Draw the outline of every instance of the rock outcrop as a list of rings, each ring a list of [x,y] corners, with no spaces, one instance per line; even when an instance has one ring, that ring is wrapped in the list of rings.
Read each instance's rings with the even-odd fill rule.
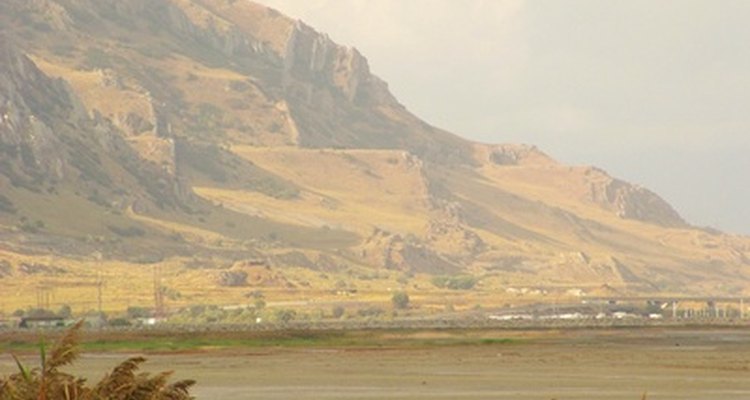
[[[48,77],[7,38],[0,38],[0,140],[0,151],[3,155],[0,165],[0,173],[13,186],[35,191],[54,191],[56,186],[68,186],[84,192],[101,204],[128,204],[138,200],[175,207],[187,198],[178,181],[153,164],[147,162],[126,143],[121,132],[108,122],[90,116],[67,82]],[[117,183],[124,174],[129,182],[138,183],[139,188],[125,193]]]
[[[682,218],[666,201],[648,189],[611,177],[601,170],[591,167],[586,173],[590,186],[589,196],[592,201],[614,212],[621,218],[642,221],[668,227],[686,227],[687,223]]]
[[[48,79],[30,60],[17,50],[8,37],[0,36],[0,149],[3,153],[1,173],[11,180],[20,183],[27,180],[46,181],[59,181],[65,178],[68,161],[63,153],[59,151],[63,146],[62,140],[52,131],[53,122],[62,121],[69,123],[76,123],[87,117],[64,81]]]

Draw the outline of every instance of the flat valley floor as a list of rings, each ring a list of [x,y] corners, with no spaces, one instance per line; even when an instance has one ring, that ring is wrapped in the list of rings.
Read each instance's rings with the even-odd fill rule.
[[[148,354],[147,371],[176,370],[175,379],[192,378],[199,381],[193,392],[197,399],[291,399],[295,400],[354,399],[545,399],[618,399],[639,400],[645,391],[648,399],[745,400],[750,398],[750,329],[649,329],[516,332],[491,332],[495,338],[483,343],[439,345],[440,338],[450,334],[443,332],[423,332],[414,346],[367,346],[221,349],[177,354]],[[77,366],[67,370],[96,379],[129,354],[99,353],[84,356]],[[9,356],[3,356],[0,366],[1,375],[12,371],[14,366]],[[423,344],[425,339],[435,340],[434,344]],[[501,337],[513,338],[507,342],[496,339]]]

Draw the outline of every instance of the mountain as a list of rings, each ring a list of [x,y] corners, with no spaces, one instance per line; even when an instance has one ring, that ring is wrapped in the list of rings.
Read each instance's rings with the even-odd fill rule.
[[[151,302],[149,266],[165,267],[168,284],[181,294],[174,301],[188,304],[210,295],[212,303],[241,301],[245,288],[227,288],[220,276],[239,271],[250,277],[248,284],[285,296],[305,296],[351,285],[384,296],[387,288],[399,286],[422,290],[439,305],[445,293],[429,282],[443,275],[472,275],[477,282],[476,291],[501,300],[510,287],[539,287],[549,291],[609,286],[623,293],[746,293],[750,275],[750,239],[692,227],[653,191],[616,179],[597,168],[562,165],[531,145],[475,143],[432,126],[410,113],[389,91],[387,84],[371,73],[366,59],[356,49],[340,46],[312,28],[259,4],[236,0],[6,0],[0,3],[0,257],[0,284],[21,288],[35,285],[63,291],[99,273],[109,277],[114,305],[125,305],[124,293],[137,292],[126,304]],[[18,289],[18,304],[30,303],[32,294]]]

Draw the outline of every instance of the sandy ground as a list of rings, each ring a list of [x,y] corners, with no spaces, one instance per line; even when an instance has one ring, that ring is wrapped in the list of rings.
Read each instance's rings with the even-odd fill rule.
[[[750,399],[750,332],[739,330],[648,330],[564,332],[533,335],[535,339],[509,344],[416,347],[412,348],[308,348],[285,349],[271,348],[210,351],[204,353],[148,355],[147,371],[177,370],[176,378],[192,377],[199,381],[193,392],[200,399],[311,399],[545,399],[640,399],[643,392],[648,392],[648,399],[693,399],[716,400]],[[96,378],[126,356],[122,354],[95,354],[86,356],[72,371]],[[9,357],[3,357],[0,363],[0,373],[4,374],[14,369]]]

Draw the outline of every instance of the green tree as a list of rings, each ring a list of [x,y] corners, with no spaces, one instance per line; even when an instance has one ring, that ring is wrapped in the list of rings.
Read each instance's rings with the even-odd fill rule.
[[[296,311],[288,309],[280,309],[282,310],[277,310],[275,314],[276,320],[281,323],[287,323],[293,320],[297,317],[297,315]]]
[[[149,318],[152,314],[152,310],[148,308],[131,306],[132,307],[128,307],[126,311],[128,318],[132,319],[143,318]]]
[[[57,313],[58,316],[64,318],[71,318],[72,314],[72,310],[70,306],[66,304],[63,304],[59,309]]]
[[[406,309],[409,307],[410,299],[407,293],[402,291],[399,291],[394,293],[391,299],[394,308],[399,309]]]
[[[333,306],[332,313],[333,318],[338,319],[339,319],[344,315],[345,311],[344,307],[338,305],[334,307]]]

